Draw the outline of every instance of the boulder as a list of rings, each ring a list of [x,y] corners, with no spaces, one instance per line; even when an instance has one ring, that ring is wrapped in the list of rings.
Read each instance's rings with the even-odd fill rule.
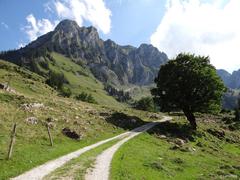
[[[38,123],[38,119],[35,117],[28,117],[28,119],[27,117],[25,121],[28,123],[33,125]]]
[[[177,145],[175,145],[169,148],[172,150],[175,150],[180,149],[180,146],[176,144]]]
[[[164,135],[159,135],[158,137],[162,139],[166,139],[168,137]]]
[[[174,140],[174,143],[180,146],[182,146],[186,143],[185,142],[183,139],[177,138]]]
[[[154,119],[160,119],[161,117],[161,115],[156,113],[152,114],[150,114],[149,118]]]
[[[180,151],[185,152],[192,152],[192,153],[196,151],[197,150],[193,147],[187,146],[188,147],[184,147],[180,148]]]
[[[72,131],[68,128],[63,128],[62,131],[63,134],[68,137],[72,139],[79,140],[81,139],[81,135],[78,134],[74,131]]]
[[[8,92],[16,94],[16,91],[9,86],[8,83],[0,83],[0,89],[1,89]]]
[[[5,83],[0,83],[0,89],[4,89],[3,90],[7,88],[7,84]]]
[[[34,109],[39,109],[44,108],[44,105],[41,103],[28,103],[30,104],[24,103],[26,104],[22,104],[21,107],[26,111],[30,111]]]
[[[225,131],[221,129],[220,130],[216,129],[208,129],[207,132],[220,139],[223,139],[225,136]]]

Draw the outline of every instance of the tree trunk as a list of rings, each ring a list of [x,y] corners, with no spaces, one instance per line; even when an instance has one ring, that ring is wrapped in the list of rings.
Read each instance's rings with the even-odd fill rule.
[[[191,111],[184,109],[183,111],[185,115],[186,116],[188,121],[189,121],[191,126],[193,130],[196,130],[197,128],[196,120],[194,115]]]

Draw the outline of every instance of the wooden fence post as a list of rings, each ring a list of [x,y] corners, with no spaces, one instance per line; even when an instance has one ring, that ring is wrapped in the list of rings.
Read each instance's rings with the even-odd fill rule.
[[[51,146],[53,146],[53,141],[50,131],[49,125],[47,123],[46,127],[47,125],[48,134]]]
[[[11,158],[13,149],[13,146],[15,142],[16,128],[17,124],[15,123],[13,127],[12,134],[11,135],[11,139],[8,152],[8,156],[7,159],[9,160]]]

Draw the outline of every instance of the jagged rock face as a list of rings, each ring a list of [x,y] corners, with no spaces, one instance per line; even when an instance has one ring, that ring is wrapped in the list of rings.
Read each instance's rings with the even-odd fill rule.
[[[240,70],[236,71],[235,71],[231,74],[226,71],[221,69],[221,70],[216,71],[218,72],[218,74],[224,82],[225,86],[226,86],[232,89],[239,89],[240,87]]]
[[[230,78],[231,78],[231,74],[225,70],[221,69],[217,70],[217,73],[223,81],[225,85],[225,86],[229,86]]]
[[[63,20],[57,26],[54,31],[40,37],[35,41],[29,44],[26,48],[39,48],[44,47],[52,51],[55,51],[70,57],[71,58],[76,61],[82,61],[86,63],[89,63],[93,61],[97,63],[101,63],[100,53],[101,55],[101,49],[103,49],[103,41],[99,37],[97,30],[93,27],[84,27],[80,28],[75,21]]]
[[[65,55],[77,62],[79,61],[88,66],[96,77],[103,82],[108,82],[115,85],[125,85],[130,83],[132,84],[145,85],[153,83],[159,69],[160,65],[166,63],[168,59],[166,54],[158,51],[156,48],[151,45],[143,44],[138,48],[130,46],[121,46],[110,40],[104,41],[100,39],[97,30],[93,27],[79,27],[76,22],[69,20],[64,20],[58,24],[54,31],[48,33],[40,37],[35,41],[31,43],[22,50],[26,49],[47,48],[48,50],[57,52]]]
[[[158,51],[157,48],[153,47],[152,45],[142,44],[141,46],[131,53],[131,59],[133,59],[133,66],[135,67],[134,69],[133,78],[131,82],[135,84],[148,84],[149,82],[153,82],[153,80],[156,76],[157,72],[158,73],[160,65],[166,63],[167,59],[168,59],[166,54]]]
[[[240,87],[240,70],[236,71],[234,71],[231,76],[230,85],[229,86],[234,89],[239,89]]]

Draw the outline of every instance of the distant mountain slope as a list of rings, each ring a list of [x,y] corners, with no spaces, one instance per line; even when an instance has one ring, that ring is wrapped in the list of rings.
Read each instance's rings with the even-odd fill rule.
[[[64,84],[64,88],[70,88],[73,96],[78,95],[83,92],[86,93],[91,94],[96,102],[103,105],[110,105],[114,107],[123,107],[123,104],[119,103],[116,99],[108,95],[108,94],[104,89],[104,85],[93,76],[90,70],[79,65],[73,62],[68,58],[60,54],[52,52],[45,57],[36,58],[33,60],[38,61],[38,64],[31,64],[30,62],[32,68],[39,74],[43,75],[45,77],[39,76],[42,79],[38,80],[45,84],[46,88],[46,82],[49,78],[49,72],[62,73],[66,82]],[[5,62],[0,61],[0,71],[1,69],[0,76],[3,71],[1,67],[2,66],[9,63]],[[7,82],[9,77],[6,75],[2,80],[2,84],[3,83]],[[25,86],[21,81],[16,81],[18,87]],[[14,66],[12,65],[8,67],[15,67],[21,69],[19,66]],[[46,93],[42,90],[42,94]],[[29,88],[25,88],[26,90]],[[31,71],[26,71],[29,72]]]
[[[221,77],[227,87],[233,89],[239,89],[240,87],[240,70],[236,71],[235,71],[231,74],[228,72],[222,69],[221,69],[217,71],[219,76]]]
[[[237,102],[240,97],[240,91],[239,93],[240,85],[240,70],[236,71],[235,71],[231,74],[225,70],[221,69],[217,71],[218,74],[224,82],[225,86],[228,87],[228,92],[226,93],[225,94],[223,98],[223,108],[228,109],[235,109],[237,106]]]
[[[79,27],[75,21],[68,20],[64,20],[58,24],[54,31],[47,33],[20,50],[5,53],[0,56],[2,58],[13,62],[19,65],[25,66],[36,72],[36,70],[32,66],[38,62],[34,57],[44,56],[47,52],[56,52],[66,56],[73,60],[76,63],[88,67],[97,79],[105,83],[108,83],[117,86],[132,84],[139,85],[147,85],[152,83],[161,65],[167,62],[168,58],[166,54],[157,50],[158,49],[151,45],[143,44],[138,48],[130,46],[121,46],[110,40],[104,41],[100,39],[97,30],[93,27]]]

